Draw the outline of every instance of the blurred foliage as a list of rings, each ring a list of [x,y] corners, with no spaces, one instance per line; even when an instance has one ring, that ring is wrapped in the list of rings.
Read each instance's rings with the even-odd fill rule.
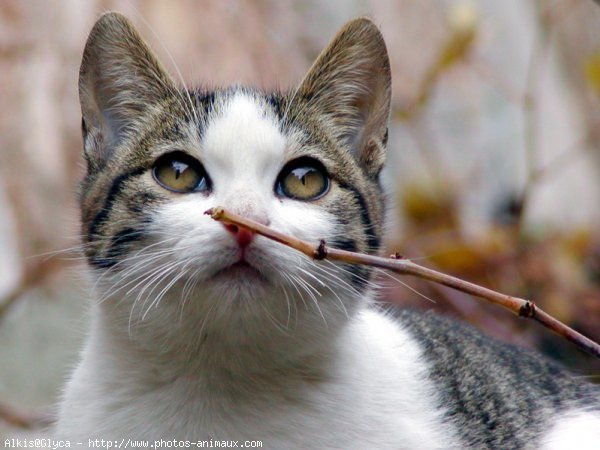
[[[506,192],[489,223],[485,223],[474,232],[461,210],[471,180],[456,181],[455,175],[444,170],[435,151],[424,144],[421,149],[429,168],[428,177],[398,182],[398,222],[403,223],[402,232],[390,241],[390,249],[422,264],[498,291],[534,301],[550,314],[593,339],[600,339],[600,227],[592,225],[561,228],[547,224],[542,228],[527,227],[525,218],[532,201],[532,192],[543,182],[564,170],[577,151],[593,147],[597,140],[598,127],[593,118],[576,143],[547,163],[536,160],[540,154],[538,111],[540,100],[539,84],[544,61],[553,35],[568,36],[560,24],[584,4],[576,0],[558,0],[554,2],[537,2],[534,9],[540,28],[539,37],[531,49],[524,89],[518,89],[499,79],[497,74],[481,65],[477,53],[485,32],[483,21],[472,2],[457,2],[445,11],[446,34],[420,81],[416,95],[396,107],[393,118],[404,125],[406,130],[422,138],[426,131],[435,93],[444,79],[461,67],[471,66],[482,69],[481,75],[497,85],[523,113],[527,179],[522,191]],[[498,338],[518,345],[541,349],[547,354],[586,374],[600,373],[600,361],[574,348],[572,344],[544,329],[464,294],[421,280],[402,280],[390,283],[384,299],[423,309],[434,308],[472,323]],[[571,40],[566,39],[564,61],[567,71],[574,65],[583,73],[587,85],[583,90],[579,79],[572,85],[582,99],[592,92],[596,98],[588,116],[597,117],[600,95],[600,50],[591,51],[569,47]],[[600,382],[600,377],[591,376],[592,381]]]
[[[426,105],[439,78],[443,73],[455,65],[467,59],[476,41],[478,30],[478,15],[473,5],[469,3],[458,3],[449,9],[447,16],[447,23],[449,30],[449,35],[446,41],[439,51],[433,62],[423,75],[418,92],[413,102],[396,111],[395,116],[402,120],[408,119]]]
[[[598,51],[590,55],[585,62],[584,67],[584,72],[586,79],[596,95],[600,96],[600,49]]]
[[[442,271],[507,294],[531,300],[556,318],[590,337],[598,336],[600,309],[600,234],[598,229],[581,228],[551,233],[537,233],[520,229],[520,215],[524,212],[516,199],[510,197],[496,215],[496,219],[483,232],[473,236],[467,232],[457,213],[461,190],[448,183],[411,184],[403,190],[398,201],[401,216],[405,225],[405,235],[390,245],[406,257]],[[477,324],[500,339],[526,346],[543,348],[548,354],[586,372],[600,371],[600,361],[574,348],[546,330],[504,312],[500,309],[468,296],[421,280],[411,280],[410,285],[418,292],[411,295],[403,287],[395,286],[388,298],[403,296],[413,307],[431,309],[431,303],[423,301],[422,296],[435,300],[435,308]]]

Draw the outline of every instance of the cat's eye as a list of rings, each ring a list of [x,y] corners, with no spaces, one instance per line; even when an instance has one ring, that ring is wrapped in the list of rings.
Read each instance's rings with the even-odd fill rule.
[[[180,193],[184,193],[206,191],[210,189],[210,180],[203,167],[199,161],[187,154],[182,152],[174,152],[162,156],[156,161],[152,171],[155,180],[163,187],[169,190]]]
[[[328,191],[330,183],[330,179],[324,166],[318,161],[312,158],[304,157],[296,160],[292,161],[285,166],[278,177],[275,188],[277,195],[299,200],[315,200],[323,196]]]

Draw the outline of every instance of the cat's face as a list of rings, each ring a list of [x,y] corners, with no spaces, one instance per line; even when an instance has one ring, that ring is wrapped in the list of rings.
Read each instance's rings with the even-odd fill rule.
[[[89,169],[81,191],[84,245],[89,262],[98,275],[103,297],[125,303],[137,320],[151,319],[157,310],[163,315],[196,316],[197,321],[239,320],[263,318],[288,326],[291,315],[345,315],[367,287],[370,272],[362,267],[316,263],[293,250],[262,237],[211,220],[204,211],[219,205],[283,232],[317,244],[323,238],[330,246],[371,253],[378,252],[384,208],[378,178],[384,160],[390,97],[389,63],[381,36],[373,24],[362,18],[347,25],[319,58],[298,89],[286,94],[268,94],[250,89],[235,88],[208,92],[180,89],[172,81],[126,19],[114,13],[102,16],[92,31],[85,50],[80,77],[85,153]]]

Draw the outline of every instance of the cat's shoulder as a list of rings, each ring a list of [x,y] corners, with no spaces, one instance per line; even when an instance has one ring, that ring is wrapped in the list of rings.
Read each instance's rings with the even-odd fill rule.
[[[427,362],[432,372],[432,376],[440,381],[446,376],[454,378],[461,375],[463,379],[471,379],[478,387],[503,385],[509,383],[524,394],[531,390],[542,390],[544,395],[551,397],[559,397],[564,401],[574,401],[580,398],[586,398],[590,391],[598,390],[596,386],[586,382],[582,375],[573,373],[561,364],[527,348],[494,339],[472,325],[458,320],[446,317],[432,311],[422,312],[406,309],[393,308],[386,310],[385,315],[389,317],[418,343],[423,357]]]
[[[572,438],[572,430],[585,428],[591,423],[600,424],[600,388],[587,382],[584,377],[575,375],[561,365],[530,350],[495,340],[470,325],[429,312],[420,312],[392,308],[382,314],[417,343],[422,362],[426,366],[427,378],[434,385],[440,405],[445,411],[446,417],[460,429],[464,440],[476,448],[492,444],[492,448],[527,448],[528,443],[539,442],[540,436],[546,436],[545,448],[561,448],[551,446]],[[593,439],[599,437],[597,432],[590,429]],[[572,423],[568,428],[565,423]]]
[[[447,317],[433,311],[418,311],[394,307],[386,309],[384,314],[390,317],[400,326],[420,342],[425,357],[432,362],[442,360],[444,364],[465,365],[471,363],[505,365],[506,370],[521,371],[521,375],[525,375],[523,370],[555,376],[564,376],[571,377],[571,373],[560,364],[524,347],[499,341],[491,337],[481,330],[470,324],[460,320]]]

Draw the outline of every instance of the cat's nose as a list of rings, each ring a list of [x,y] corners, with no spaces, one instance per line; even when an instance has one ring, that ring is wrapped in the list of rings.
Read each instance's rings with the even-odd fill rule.
[[[255,233],[245,228],[241,228],[236,225],[232,224],[223,224],[228,231],[235,236],[240,247],[243,248],[247,247],[252,241],[254,239]]]
[[[238,243],[241,248],[245,248],[255,239],[256,233],[245,228],[232,224],[222,223],[226,230],[230,233],[236,238]],[[247,217],[258,223],[268,226],[270,225],[270,221],[266,215],[256,214],[257,213],[252,214],[245,211],[245,214],[241,214]]]

